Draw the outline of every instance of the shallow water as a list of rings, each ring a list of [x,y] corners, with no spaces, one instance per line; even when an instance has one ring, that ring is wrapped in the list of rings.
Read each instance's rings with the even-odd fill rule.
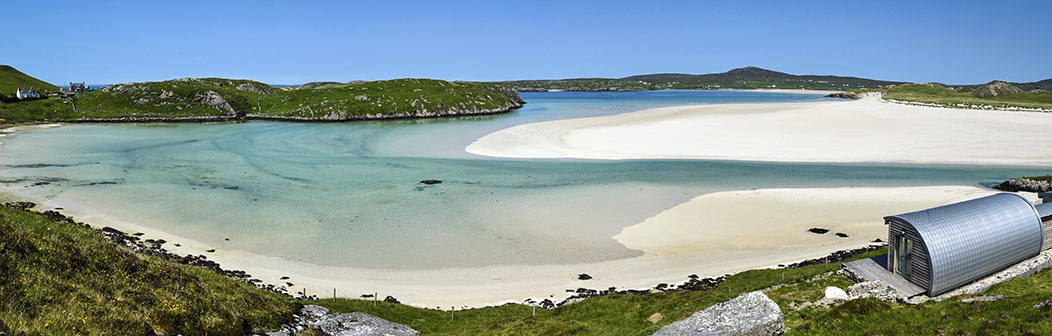
[[[1040,168],[882,164],[806,164],[687,160],[586,161],[582,160],[511,160],[484,158],[465,153],[463,148],[482,135],[513,125],[555,119],[608,115],[655,107],[690,104],[811,101],[824,99],[820,95],[738,91],[654,91],[646,92],[559,92],[522,94],[529,104],[512,114],[466,118],[339,123],[296,123],[262,122],[209,124],[75,125],[13,133],[5,138],[0,151],[0,185],[23,195],[51,200],[56,204],[79,204],[127,221],[201,241],[222,249],[238,249],[317,264],[397,269],[592,262],[640,255],[610,239],[623,228],[700,194],[712,191],[777,187],[941,185],[988,185],[1009,177],[1046,173]],[[437,178],[444,183],[428,186],[418,181]]]

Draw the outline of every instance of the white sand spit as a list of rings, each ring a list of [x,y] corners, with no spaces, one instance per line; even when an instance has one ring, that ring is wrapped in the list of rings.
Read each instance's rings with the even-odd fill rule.
[[[795,162],[889,162],[914,163],[1035,165],[1052,166],[1052,146],[1036,145],[1052,142],[1052,132],[1046,131],[1052,124],[1052,113],[993,111],[923,107],[882,102],[877,96],[857,101],[790,103],[697,105],[659,108],[611,116],[553,121],[516,126],[484,136],[467,147],[468,152],[484,156],[524,158],[643,159],[712,159]]]

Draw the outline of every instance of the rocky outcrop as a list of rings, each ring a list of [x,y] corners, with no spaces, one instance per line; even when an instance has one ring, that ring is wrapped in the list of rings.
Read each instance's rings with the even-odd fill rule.
[[[755,291],[743,294],[732,300],[716,304],[694,314],[684,320],[673,323],[657,331],[652,335],[670,336],[693,335],[777,335],[785,332],[784,318],[779,306],[760,291]]]
[[[293,322],[284,326],[278,331],[267,333],[268,336],[288,336],[297,335],[306,330],[311,330],[319,332],[324,335],[335,336],[364,336],[371,335],[398,336],[421,335],[418,331],[404,325],[388,321],[365,313],[357,312],[341,314],[332,313],[327,308],[315,305],[306,305],[293,318]]]
[[[1014,179],[1010,179],[994,187],[995,189],[1010,192],[1018,192],[1022,191],[1027,192],[1043,192],[1052,191],[1052,182],[1039,180],[1035,180],[1023,178],[1018,178]]]
[[[203,93],[199,93],[194,96],[195,100],[209,107],[215,108],[228,116],[237,116],[238,113],[220,94],[210,90]]]
[[[849,92],[836,92],[827,95],[824,97],[837,98],[848,99],[857,100],[862,98],[861,96],[855,93]]]
[[[993,81],[977,88],[973,93],[973,96],[983,98],[1017,94],[1025,92],[1024,91],[1004,81]]]

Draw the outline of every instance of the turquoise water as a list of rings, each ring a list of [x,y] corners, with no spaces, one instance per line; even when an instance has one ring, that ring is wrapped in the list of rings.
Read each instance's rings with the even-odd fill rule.
[[[262,122],[209,124],[74,125],[16,133],[5,138],[0,151],[0,185],[28,195],[50,199],[59,204],[76,203],[131,222],[211,244],[220,249],[237,249],[319,264],[394,269],[593,262],[640,255],[610,239],[623,228],[698,195],[713,191],[775,187],[953,185],[989,185],[1009,177],[1048,173],[1043,169],[1028,167],[960,166],[880,164],[801,164],[690,160],[641,160],[617,161],[492,159],[471,155],[462,150],[476,138],[503,128],[538,121],[614,114],[654,107],[689,104],[810,101],[826,99],[816,95],[737,91],[651,91],[647,92],[559,92],[522,94],[529,104],[512,114],[466,118],[343,123],[296,123]],[[428,187],[417,182],[428,178],[445,181]]]

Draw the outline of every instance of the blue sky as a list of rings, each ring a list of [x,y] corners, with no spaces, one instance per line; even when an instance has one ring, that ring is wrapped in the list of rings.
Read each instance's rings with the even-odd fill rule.
[[[956,84],[986,82],[990,80],[1029,81],[1052,78],[1052,35],[1048,23],[1052,14],[1052,1],[1014,2],[966,1],[895,1],[887,2],[851,1],[593,1],[134,1],[105,1],[47,2],[21,1],[4,4],[0,29],[6,36],[0,48],[0,61],[51,83],[74,81],[105,83],[209,76],[253,79],[275,84],[294,84],[309,81],[423,77],[453,80],[495,80],[586,77],[617,77],[658,72],[713,73],[750,65],[797,74],[833,74],[906,81],[932,81]]]

